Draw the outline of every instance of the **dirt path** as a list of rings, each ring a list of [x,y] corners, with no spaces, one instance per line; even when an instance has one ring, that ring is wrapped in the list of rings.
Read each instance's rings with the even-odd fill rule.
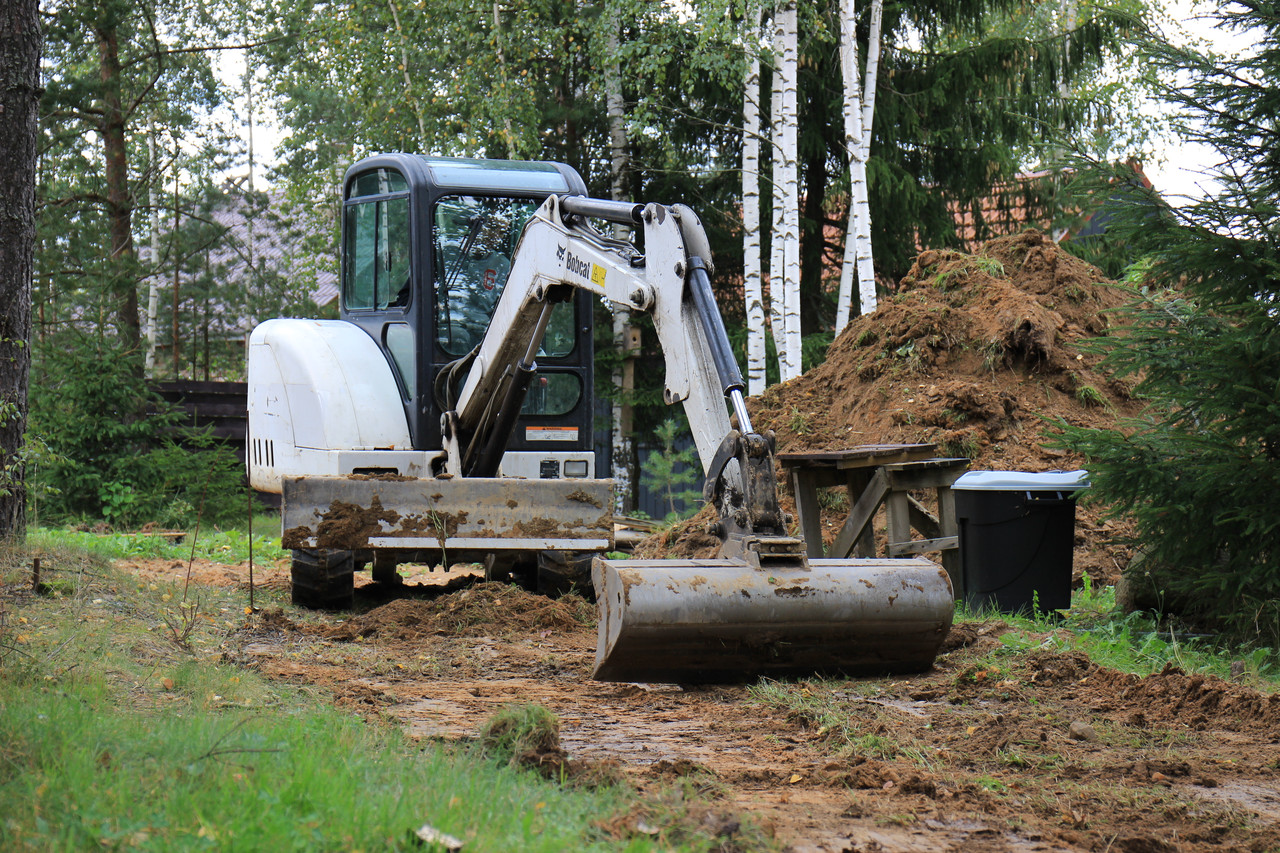
[[[689,773],[723,793],[726,809],[755,816],[795,851],[1091,850],[1108,851],[1280,850],[1280,699],[1240,685],[1171,670],[1140,679],[1096,667],[1080,656],[1051,652],[1047,634],[1042,649],[1003,641],[999,623],[958,625],[933,671],[912,677],[815,682],[793,689],[796,711],[764,702],[757,691],[741,686],[699,688],[665,684],[602,684],[588,680],[595,634],[579,622],[586,606],[574,598],[555,602],[504,586],[487,585],[380,603],[363,593],[363,615],[263,614],[230,638],[229,658],[271,678],[323,688],[343,707],[400,722],[413,737],[467,741],[490,714],[506,703],[541,703],[560,716],[563,746],[574,760],[616,761],[640,788]],[[196,582],[242,584],[244,571],[209,566],[194,575]],[[134,561],[123,566],[143,576],[172,576],[173,567]],[[281,569],[267,569],[258,578],[279,585]]]

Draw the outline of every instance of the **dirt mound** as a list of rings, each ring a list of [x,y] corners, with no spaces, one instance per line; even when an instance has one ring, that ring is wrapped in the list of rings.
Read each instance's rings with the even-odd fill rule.
[[[880,443],[935,443],[940,455],[970,458],[972,469],[1043,471],[1084,467],[1080,457],[1044,445],[1058,419],[1082,426],[1107,426],[1139,410],[1126,385],[1109,379],[1098,370],[1099,356],[1081,345],[1088,339],[1108,334],[1109,312],[1127,299],[1097,268],[1067,253],[1043,234],[1029,231],[987,242],[976,254],[934,250],[923,252],[893,293],[874,313],[856,318],[829,348],[825,361],[802,375],[747,401],[757,430],[774,429],[779,452],[826,451]],[[1114,582],[1128,555],[1104,542],[1119,526],[1099,522],[1099,512],[1085,507],[1078,513],[1076,569],[1104,582]],[[648,555],[701,556],[707,545],[685,526],[640,549]],[[839,529],[845,509],[833,509],[829,534]]]
[[[872,314],[856,318],[832,344],[823,363],[794,380],[775,386],[751,402],[757,427],[776,430],[779,451],[832,450],[871,442],[936,442],[943,453],[971,458],[975,467],[1040,470],[1078,464],[1081,460],[1041,447],[1047,430],[1043,418],[1059,418],[1082,425],[1111,425],[1117,414],[1133,412],[1128,389],[1097,372],[1098,356],[1082,349],[1081,341],[1108,332],[1108,312],[1126,301],[1098,269],[1072,256],[1036,231],[989,241],[974,256],[950,251],[924,251],[893,295]]]
[[[467,589],[430,600],[397,599],[328,629],[326,637],[339,640],[373,637],[398,641],[411,641],[427,636],[471,636],[501,634],[506,632],[571,631],[590,623],[593,617],[593,607],[579,596],[571,595],[553,600],[510,585],[495,583],[479,583]]]
[[[720,539],[707,532],[707,526],[716,520],[715,508],[708,503],[697,514],[684,522],[661,529],[642,540],[635,547],[633,555],[641,559],[661,559],[669,557],[679,557],[685,559],[714,559],[718,554],[721,543]]]

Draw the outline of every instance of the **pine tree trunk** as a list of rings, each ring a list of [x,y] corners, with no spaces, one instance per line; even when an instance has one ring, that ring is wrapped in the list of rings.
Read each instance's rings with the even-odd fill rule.
[[[31,296],[35,243],[35,188],[36,182],[40,52],[42,45],[37,0],[8,0],[0,10],[0,149],[0,464],[0,539],[18,539],[25,533],[26,475],[19,460],[26,426],[31,327]]]
[[[101,127],[104,150],[107,204],[108,208],[112,286],[118,297],[117,316],[118,331],[127,351],[137,352],[141,345],[141,326],[133,265],[134,251],[132,232],[133,200],[129,185],[126,131],[126,119],[120,95],[121,73],[116,24],[105,15],[97,31],[103,112]]]
[[[766,388],[766,330],[762,275],[762,251],[760,229],[760,137],[761,127],[759,103],[761,89],[758,35],[758,18],[747,27],[747,41],[751,56],[744,84],[744,120],[742,161],[743,199],[744,294],[747,326],[747,378],[749,395],[759,395]]]

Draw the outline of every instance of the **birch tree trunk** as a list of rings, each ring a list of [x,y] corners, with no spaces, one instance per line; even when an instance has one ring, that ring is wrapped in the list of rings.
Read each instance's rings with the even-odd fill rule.
[[[781,225],[782,259],[782,315],[786,350],[781,359],[784,381],[794,378],[802,372],[801,360],[800,271],[799,240],[798,119],[797,91],[798,77],[798,39],[797,8],[794,0],[788,0],[776,13],[775,21],[777,41],[780,47],[778,80],[780,92],[780,114],[774,126],[780,131],[776,146],[778,161],[776,192],[782,197]]]
[[[156,353],[159,291],[160,287],[160,222],[159,213],[160,207],[156,189],[159,182],[162,178],[162,171],[158,164],[154,125],[148,136],[148,149],[151,162],[150,170],[151,176],[148,189],[148,196],[150,209],[149,218],[150,229],[148,291],[144,336],[146,349],[144,356],[144,373],[147,378],[154,378]]]
[[[612,433],[612,475],[615,482],[615,513],[629,515],[634,509],[634,484],[636,480],[636,459],[633,445],[629,392],[633,383],[633,368],[625,362],[630,358],[629,333],[630,312],[621,306],[612,305],[612,328],[614,349],[625,356],[613,371],[613,383],[620,393],[614,395],[611,407]],[[619,50],[617,21],[612,21],[608,35],[608,61],[604,68],[605,80],[606,108],[610,137],[611,163],[611,199],[622,202],[626,197],[627,176],[630,169],[625,123],[625,111],[619,70],[615,60]],[[622,236],[622,226],[615,226],[615,236]]]
[[[784,194],[781,188],[782,177],[779,150],[779,141],[783,134],[782,125],[782,100],[777,58],[777,45],[775,41],[772,79],[770,93],[770,129],[769,142],[771,201],[771,212],[768,311],[780,379],[784,380],[788,377],[785,365],[786,340],[783,316],[784,292],[784,277],[783,270],[784,242],[782,238]]]
[[[841,0],[841,64],[845,95],[844,110],[846,149],[849,161],[851,193],[843,263],[838,294],[835,331],[838,335],[848,323],[852,312],[852,280],[857,276],[860,313],[869,313],[876,308],[875,282],[870,229],[871,223],[866,172],[870,144],[881,37],[882,0],[872,0],[868,53],[865,74],[860,81],[856,33],[854,0]]]
[[[750,58],[744,85],[744,124],[742,149],[744,284],[747,330],[747,378],[749,395],[759,395],[766,388],[766,329],[762,274],[762,249],[760,235],[760,137],[761,127],[759,103],[761,92],[759,47],[759,17],[748,23],[744,42]]]
[[[414,97],[409,69],[409,59],[407,49],[408,41],[403,31],[395,0],[388,0],[388,4],[400,42],[400,64],[404,82],[405,100],[413,107],[419,132],[418,146],[426,146],[426,133],[421,110],[418,104],[418,98]],[[499,58],[501,54],[499,49]]]

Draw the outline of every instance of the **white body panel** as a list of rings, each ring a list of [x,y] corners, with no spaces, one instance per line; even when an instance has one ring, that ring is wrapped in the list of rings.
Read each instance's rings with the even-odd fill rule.
[[[248,356],[249,396],[249,468],[251,485],[258,490],[279,493],[282,474],[343,474],[359,468],[394,468],[410,476],[427,476],[431,454],[413,450],[399,388],[386,358],[374,341],[359,327],[343,321],[276,319],[262,323],[251,334]]]
[[[444,454],[441,450],[413,451],[399,389],[387,360],[374,341],[359,327],[343,321],[276,319],[262,323],[252,334],[249,347],[249,428],[248,453],[251,486],[263,492],[280,493],[282,475],[344,475],[367,469],[385,470],[416,478],[431,477],[431,462]],[[592,451],[547,451],[509,451],[502,461],[501,476],[540,479],[544,462],[554,462],[557,471],[564,472],[567,460],[585,462],[587,479],[596,477]]]

